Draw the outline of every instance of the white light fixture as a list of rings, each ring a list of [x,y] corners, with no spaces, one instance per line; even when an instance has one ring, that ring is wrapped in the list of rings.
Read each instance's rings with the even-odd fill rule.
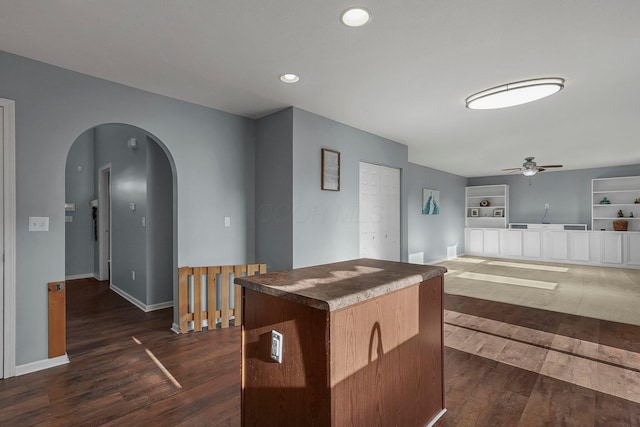
[[[564,86],[564,79],[560,78],[540,78],[510,83],[481,91],[466,98],[466,106],[471,109],[495,109],[519,105],[537,100],[551,95],[561,90]]]
[[[522,172],[524,176],[533,176],[537,173],[537,169],[523,169]]]
[[[284,73],[279,76],[279,78],[282,82],[287,83],[295,83],[299,81],[300,79],[298,75],[291,73]]]
[[[346,25],[350,27],[359,27],[364,25],[368,23],[371,19],[370,13],[365,9],[361,7],[351,7],[343,12],[341,15],[341,21]]]

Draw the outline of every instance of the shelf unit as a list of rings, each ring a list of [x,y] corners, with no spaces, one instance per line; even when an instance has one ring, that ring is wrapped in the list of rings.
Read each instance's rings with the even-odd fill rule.
[[[508,201],[509,191],[509,186],[505,184],[499,185],[487,185],[466,187],[465,192],[465,227],[494,228],[507,228],[508,220],[509,205]],[[496,209],[502,209],[502,216],[496,216]],[[489,206],[482,206],[481,202],[485,200],[489,202]]]
[[[623,219],[629,222],[627,231],[640,231],[640,205],[633,202],[640,197],[640,176],[628,176],[630,177],[598,178],[592,180],[592,230],[597,231],[602,230],[613,231],[613,220]],[[606,197],[610,202],[610,204],[605,204],[599,203]],[[617,213],[621,210],[625,217],[619,218]],[[629,216],[633,212],[633,217]]]

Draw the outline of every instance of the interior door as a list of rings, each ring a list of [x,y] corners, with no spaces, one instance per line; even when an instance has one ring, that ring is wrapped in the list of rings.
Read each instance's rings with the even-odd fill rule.
[[[360,257],[400,261],[400,173],[399,169],[392,168],[360,162],[359,222],[360,226]]]

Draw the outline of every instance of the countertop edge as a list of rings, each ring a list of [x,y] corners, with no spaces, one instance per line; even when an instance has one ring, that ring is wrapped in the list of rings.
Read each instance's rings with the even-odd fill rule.
[[[334,298],[326,301],[297,293],[285,291],[269,285],[258,283],[251,280],[251,276],[236,277],[234,283],[243,287],[272,296],[281,298],[322,310],[331,312],[399,290],[418,284],[436,277],[442,277],[447,270],[446,267],[439,266],[425,265],[429,270],[422,273],[409,275],[401,279],[396,280],[354,293]]]

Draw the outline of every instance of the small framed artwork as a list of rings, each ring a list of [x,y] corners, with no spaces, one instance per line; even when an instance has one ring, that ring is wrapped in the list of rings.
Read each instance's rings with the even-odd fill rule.
[[[440,196],[438,190],[428,189],[424,188],[423,191],[422,210],[422,214],[427,215],[438,215],[440,210]]]
[[[328,149],[322,149],[321,184],[321,189],[331,191],[340,191],[340,152]]]
[[[470,211],[470,217],[478,217],[479,215],[479,209],[477,208],[471,208]]]
[[[494,208],[493,215],[495,217],[503,217],[504,215],[504,208],[496,208],[495,210]]]

